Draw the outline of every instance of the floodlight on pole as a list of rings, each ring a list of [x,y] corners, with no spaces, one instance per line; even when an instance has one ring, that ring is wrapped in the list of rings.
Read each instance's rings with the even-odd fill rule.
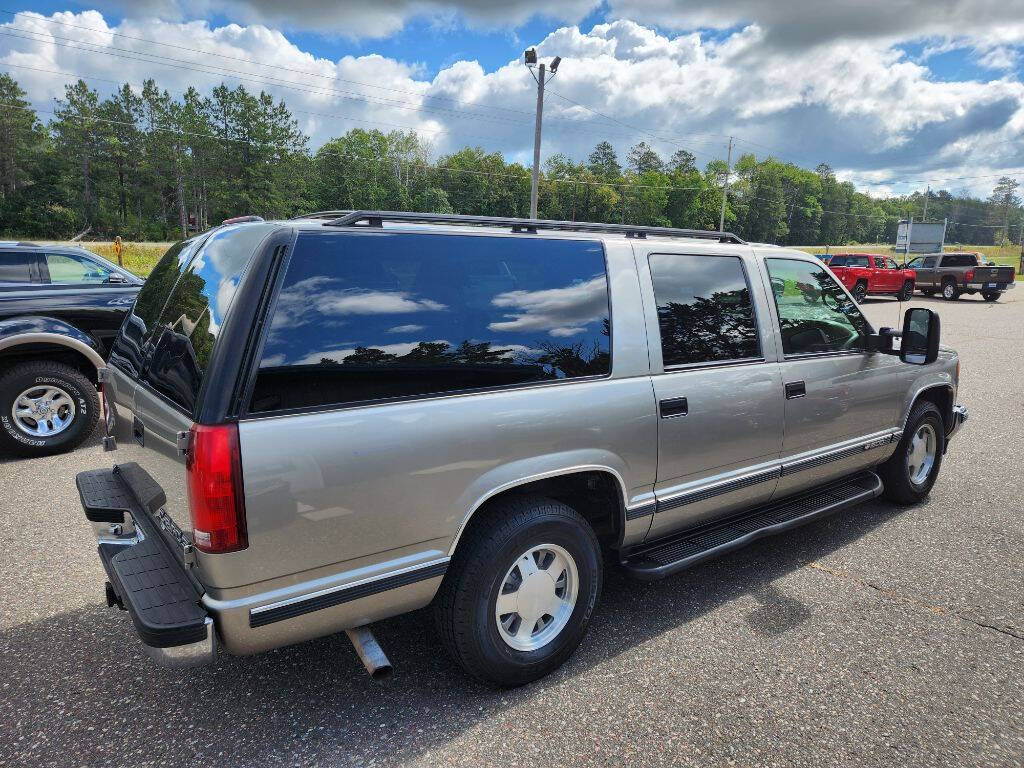
[[[524,61],[538,85],[535,127],[534,154],[531,187],[530,218],[534,219],[538,218],[538,196],[542,124],[543,102],[546,74],[546,67],[544,63],[539,63],[537,75],[533,73],[533,67],[538,64],[538,59],[536,49],[532,48],[524,51]],[[561,57],[557,56],[550,63],[550,74],[553,78],[561,62]]]

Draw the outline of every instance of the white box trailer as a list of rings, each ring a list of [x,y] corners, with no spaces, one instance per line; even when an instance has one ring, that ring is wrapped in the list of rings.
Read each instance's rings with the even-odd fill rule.
[[[939,253],[943,250],[946,222],[922,222],[901,220],[898,225],[895,250],[899,252],[922,253]],[[910,234],[910,248],[907,248],[908,229]]]

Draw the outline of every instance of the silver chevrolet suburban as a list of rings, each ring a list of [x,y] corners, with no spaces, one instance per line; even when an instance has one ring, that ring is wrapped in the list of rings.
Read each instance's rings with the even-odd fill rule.
[[[874,329],[825,265],[800,251],[751,245],[728,233],[632,226],[371,211],[316,213],[293,221],[230,223],[171,247],[146,281],[101,373],[108,448],[121,460],[110,470],[83,472],[76,477],[82,505],[98,536],[108,603],[127,610],[148,655],[167,665],[213,662],[219,648],[246,655],[345,630],[372,674],[391,668],[367,625],[431,605],[443,645],[471,676],[503,686],[537,679],[563,663],[581,641],[600,597],[603,569],[610,563],[641,580],[658,579],[748,543],[880,496],[903,505],[924,499],[936,480],[948,442],[968,415],[956,402],[959,361],[954,351],[939,348],[939,317],[928,309],[908,309],[902,329]]]

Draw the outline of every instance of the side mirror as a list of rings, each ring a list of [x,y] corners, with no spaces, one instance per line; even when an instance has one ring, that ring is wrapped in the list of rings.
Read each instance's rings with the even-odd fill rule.
[[[122,284],[127,282],[126,278],[122,275],[116,272],[112,272],[107,275],[106,282],[111,283]]]
[[[899,355],[902,362],[918,365],[929,364],[937,360],[940,336],[940,322],[938,314],[931,310],[922,308],[912,308],[907,310],[905,314]]]

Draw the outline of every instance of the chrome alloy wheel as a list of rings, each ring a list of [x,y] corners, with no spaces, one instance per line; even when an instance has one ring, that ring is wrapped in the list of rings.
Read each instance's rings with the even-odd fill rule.
[[[542,544],[533,547],[519,556],[504,576],[495,607],[495,619],[500,636],[507,645],[519,651],[532,651],[544,647],[558,635],[569,621],[577,600],[579,578],[576,563],[567,550],[555,544]]]
[[[76,412],[76,407],[73,398],[61,388],[52,386],[36,386],[23,391],[14,401],[12,408],[13,421],[21,431],[33,437],[48,437],[61,433],[73,422]]]
[[[935,463],[937,452],[937,437],[933,424],[925,423],[919,426],[908,445],[907,460],[908,475],[911,483],[916,486],[921,486],[927,481]]]
[[[942,287],[942,292],[945,299],[950,300],[954,297],[956,289],[955,284],[948,282]]]

